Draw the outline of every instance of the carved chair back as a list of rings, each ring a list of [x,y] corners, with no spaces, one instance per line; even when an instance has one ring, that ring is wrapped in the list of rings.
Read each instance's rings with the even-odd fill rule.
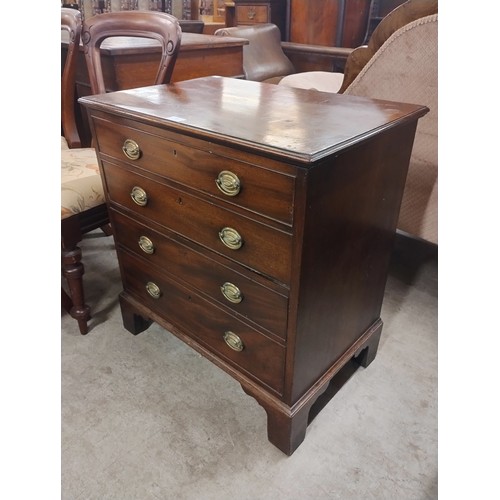
[[[84,22],[82,35],[92,94],[106,93],[105,82],[103,74],[101,55],[101,45],[104,40],[113,37],[136,37],[153,39],[158,41],[162,47],[161,57],[157,74],[155,80],[152,84],[161,84],[170,82],[180,46],[181,36],[181,29],[177,20],[174,16],[165,13],[152,11],[124,11],[103,14],[92,17]]]
[[[77,148],[81,146],[81,142],[76,123],[75,108],[75,76],[77,59],[79,48],[82,26],[81,14],[78,10],[70,8],[61,8],[61,31],[67,31],[69,37],[69,41],[65,60],[63,62],[61,82],[61,122],[63,134],[70,148]]]

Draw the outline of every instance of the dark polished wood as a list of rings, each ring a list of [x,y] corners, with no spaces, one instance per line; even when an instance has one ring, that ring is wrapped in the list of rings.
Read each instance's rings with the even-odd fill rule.
[[[271,23],[276,25],[280,30],[282,40],[286,40],[288,36],[287,15],[287,0],[236,0],[230,5],[226,4],[226,27]]]
[[[292,63],[297,73],[311,71],[333,71],[342,72],[347,58],[354,49],[342,47],[330,47],[318,45],[313,45],[290,42],[282,42],[281,44],[284,52]]]
[[[288,40],[296,43],[353,48],[360,46],[364,39],[369,12],[370,0],[289,0],[290,18],[289,36]]]
[[[159,55],[156,59],[152,74],[148,81],[148,84],[154,83],[158,84],[167,83],[171,81],[181,42],[181,29],[176,18],[165,13],[155,12],[122,11],[94,16],[84,22],[82,30],[82,38],[85,57],[92,94],[103,93],[110,90],[108,76],[109,69],[105,64],[106,49],[101,46],[105,40],[112,44],[128,36],[131,40],[146,40],[157,45]],[[116,81],[119,81],[119,74],[115,72]],[[142,33],[142,38],[136,38]]]
[[[380,101],[227,78],[208,77],[163,86],[149,87],[83,98],[81,102],[88,109],[105,182],[123,283],[120,300],[125,328],[135,334],[146,329],[151,320],[159,323],[235,378],[268,414],[268,439],[286,454],[292,454],[305,437],[310,410],[332,384],[337,388],[347,380],[343,369],[355,361],[364,368],[374,360],[382,328],[380,313],[398,215],[417,122],[429,109],[422,106]],[[128,158],[121,149],[127,139],[137,142],[139,152],[135,159]],[[228,281],[237,288],[228,295],[222,293]]]
[[[230,37],[219,37],[194,33],[183,33],[180,47],[172,77],[172,82],[217,74],[221,76],[243,77],[242,57],[242,48],[249,41]],[[156,73],[161,49],[158,42],[143,38],[121,37],[103,42],[101,49],[105,75],[115,75],[110,81],[108,90],[121,90],[150,84]],[[88,77],[82,48],[77,64],[77,83],[82,86],[89,86]],[[62,37],[61,44],[64,57],[67,46],[67,37]]]
[[[91,308],[85,301],[84,287],[83,282],[84,268],[81,249],[78,245],[84,234],[100,227],[105,231],[109,231],[109,220],[107,207],[105,203],[65,218],[61,220],[61,268],[69,290],[69,294],[62,289],[62,306],[78,323],[80,333],[84,335],[88,333],[88,321],[91,317]],[[68,38],[67,54],[62,65],[61,90],[61,129],[69,148],[81,148],[82,142],[77,124],[77,119],[75,103],[75,78],[79,45],[81,37],[82,25],[80,11],[69,8],[61,8],[61,32]]]

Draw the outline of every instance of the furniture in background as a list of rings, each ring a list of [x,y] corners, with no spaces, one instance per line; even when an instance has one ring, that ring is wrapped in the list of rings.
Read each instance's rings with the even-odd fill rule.
[[[226,4],[226,27],[239,26],[250,26],[258,24],[266,24],[271,23],[277,25],[280,31],[281,36],[286,40],[287,28],[287,0],[235,0],[232,6]]]
[[[290,17],[289,34],[287,41],[306,44],[354,48],[362,44],[365,34],[369,11],[370,0],[289,0]]]
[[[204,30],[205,24],[203,21],[199,20],[178,20],[179,24],[183,33],[194,33],[203,34]]]
[[[353,49],[339,48],[328,48],[317,46],[305,46],[281,41],[279,29],[275,24],[256,24],[248,26],[239,26],[220,29],[215,32],[215,36],[230,36],[247,39],[249,44],[243,47],[243,66],[246,80],[261,81],[268,83],[278,83],[283,77],[296,73],[296,69],[286,54],[285,50],[320,53],[333,59],[346,59]],[[336,79],[337,84],[336,91],[340,88],[344,76],[330,71],[325,73],[329,80]]]
[[[155,74],[150,83],[158,84],[170,83],[179,51],[182,33],[176,17],[164,13],[145,11],[123,11],[94,16],[83,23],[82,37],[84,45],[85,58],[92,94],[103,93],[109,90],[106,80],[101,47],[104,41],[112,38],[123,37],[131,37],[137,39],[150,39],[156,41],[158,45],[160,56],[157,62]]]
[[[243,66],[245,79],[255,81],[265,81],[271,83],[276,83],[284,76],[296,72],[291,62],[282,50],[280,32],[277,26],[273,24],[255,24],[247,26],[238,26],[220,29],[215,32],[215,35],[221,37],[233,37],[242,38],[248,40],[248,44],[243,47]]]
[[[62,118],[64,134],[68,139],[62,142],[61,160],[62,174],[62,191],[61,195],[62,213],[62,268],[70,290],[70,298],[63,293],[63,305],[78,322],[81,334],[89,332],[87,323],[90,318],[90,307],[84,302],[83,279],[84,270],[81,260],[81,249],[77,246],[84,234],[99,227],[103,227],[110,235],[109,223],[100,174],[94,148],[77,148],[81,144],[74,114],[75,104],[74,92],[76,67],[80,44],[81,14],[75,9],[61,9],[61,25],[69,35],[68,47],[62,81]],[[86,41],[86,52],[89,76],[92,93],[102,93],[106,91],[100,57],[100,44],[106,37],[131,36],[151,37],[161,44],[163,49],[156,75],[151,79],[151,83],[166,83],[170,80],[179,46],[181,32],[176,19],[170,15],[154,12],[125,11],[99,15],[89,19],[83,26],[82,35]]]
[[[82,261],[82,252],[78,245],[84,234],[100,227],[110,235],[107,207],[95,150],[91,148],[82,148],[75,116],[75,79],[76,63],[81,33],[81,13],[73,8],[61,8],[61,29],[68,34],[69,40],[67,54],[63,67],[61,82],[61,123],[63,134],[61,138],[61,236],[62,272],[68,287],[68,293],[62,288],[62,306],[78,323],[80,334],[88,333],[88,321],[91,315],[90,307],[85,303],[83,280],[84,268]]]
[[[172,77],[172,82],[212,75],[230,76],[237,78],[244,78],[243,61],[243,46],[249,44],[247,40],[231,37],[222,38],[211,35],[204,35],[192,33],[183,33],[179,52]],[[156,41],[143,38],[122,37],[105,40],[101,47],[101,54],[104,74],[108,75],[107,90],[119,90],[149,85],[155,77],[161,52],[160,44]],[[77,96],[82,97],[91,93],[87,68],[83,48],[81,45],[76,67]],[[90,135],[86,114],[81,112],[80,106],[77,106],[79,131],[84,145],[90,145]],[[64,37],[61,41],[62,56],[64,59],[68,41]]]
[[[438,244],[438,14],[438,0],[409,0],[388,14],[374,31],[367,46],[355,49],[347,59],[343,81],[339,92],[366,97],[404,102],[422,103],[431,110],[418,124],[398,225],[399,230],[434,244]],[[279,84],[335,92],[336,78],[328,74],[301,73],[287,76]]]
[[[336,375],[354,359],[365,367],[375,358],[382,326],[380,313],[397,220],[417,120],[428,111],[424,106],[372,100],[353,96],[322,93],[231,78],[207,77],[169,85],[134,89],[79,99],[89,112],[105,184],[123,284],[120,300],[124,327],[136,335],[156,321],[234,377],[267,411],[269,441],[290,456],[304,439],[312,405],[328,389],[330,382],[341,384]]]

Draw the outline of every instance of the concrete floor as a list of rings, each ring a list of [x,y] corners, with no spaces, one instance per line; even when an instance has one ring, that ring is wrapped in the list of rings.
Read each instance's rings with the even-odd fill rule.
[[[80,336],[75,320],[62,314],[62,413],[61,456],[62,500],[251,499],[343,499],[367,499],[414,500],[438,498],[437,415],[438,322],[437,313],[437,256],[426,248],[412,245],[400,237],[393,257],[382,313],[384,327],[377,358],[366,370],[361,367],[309,425],[304,443],[288,458],[266,440],[266,413],[234,380],[156,324],[136,337],[123,330],[117,297],[121,287],[112,238],[94,231],[82,243],[86,269],[85,280],[87,300],[94,310],[88,336]]]

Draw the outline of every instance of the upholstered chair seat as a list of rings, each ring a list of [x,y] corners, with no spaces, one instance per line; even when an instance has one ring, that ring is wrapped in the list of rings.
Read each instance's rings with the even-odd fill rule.
[[[340,73],[321,71],[310,71],[288,75],[282,78],[279,83],[281,85],[285,85],[297,88],[311,89],[333,93],[338,93],[342,85],[344,78],[344,74]]]
[[[95,151],[93,148],[81,148],[69,149],[63,142],[61,150],[61,218],[64,219],[73,215],[105,203],[104,193]]]

